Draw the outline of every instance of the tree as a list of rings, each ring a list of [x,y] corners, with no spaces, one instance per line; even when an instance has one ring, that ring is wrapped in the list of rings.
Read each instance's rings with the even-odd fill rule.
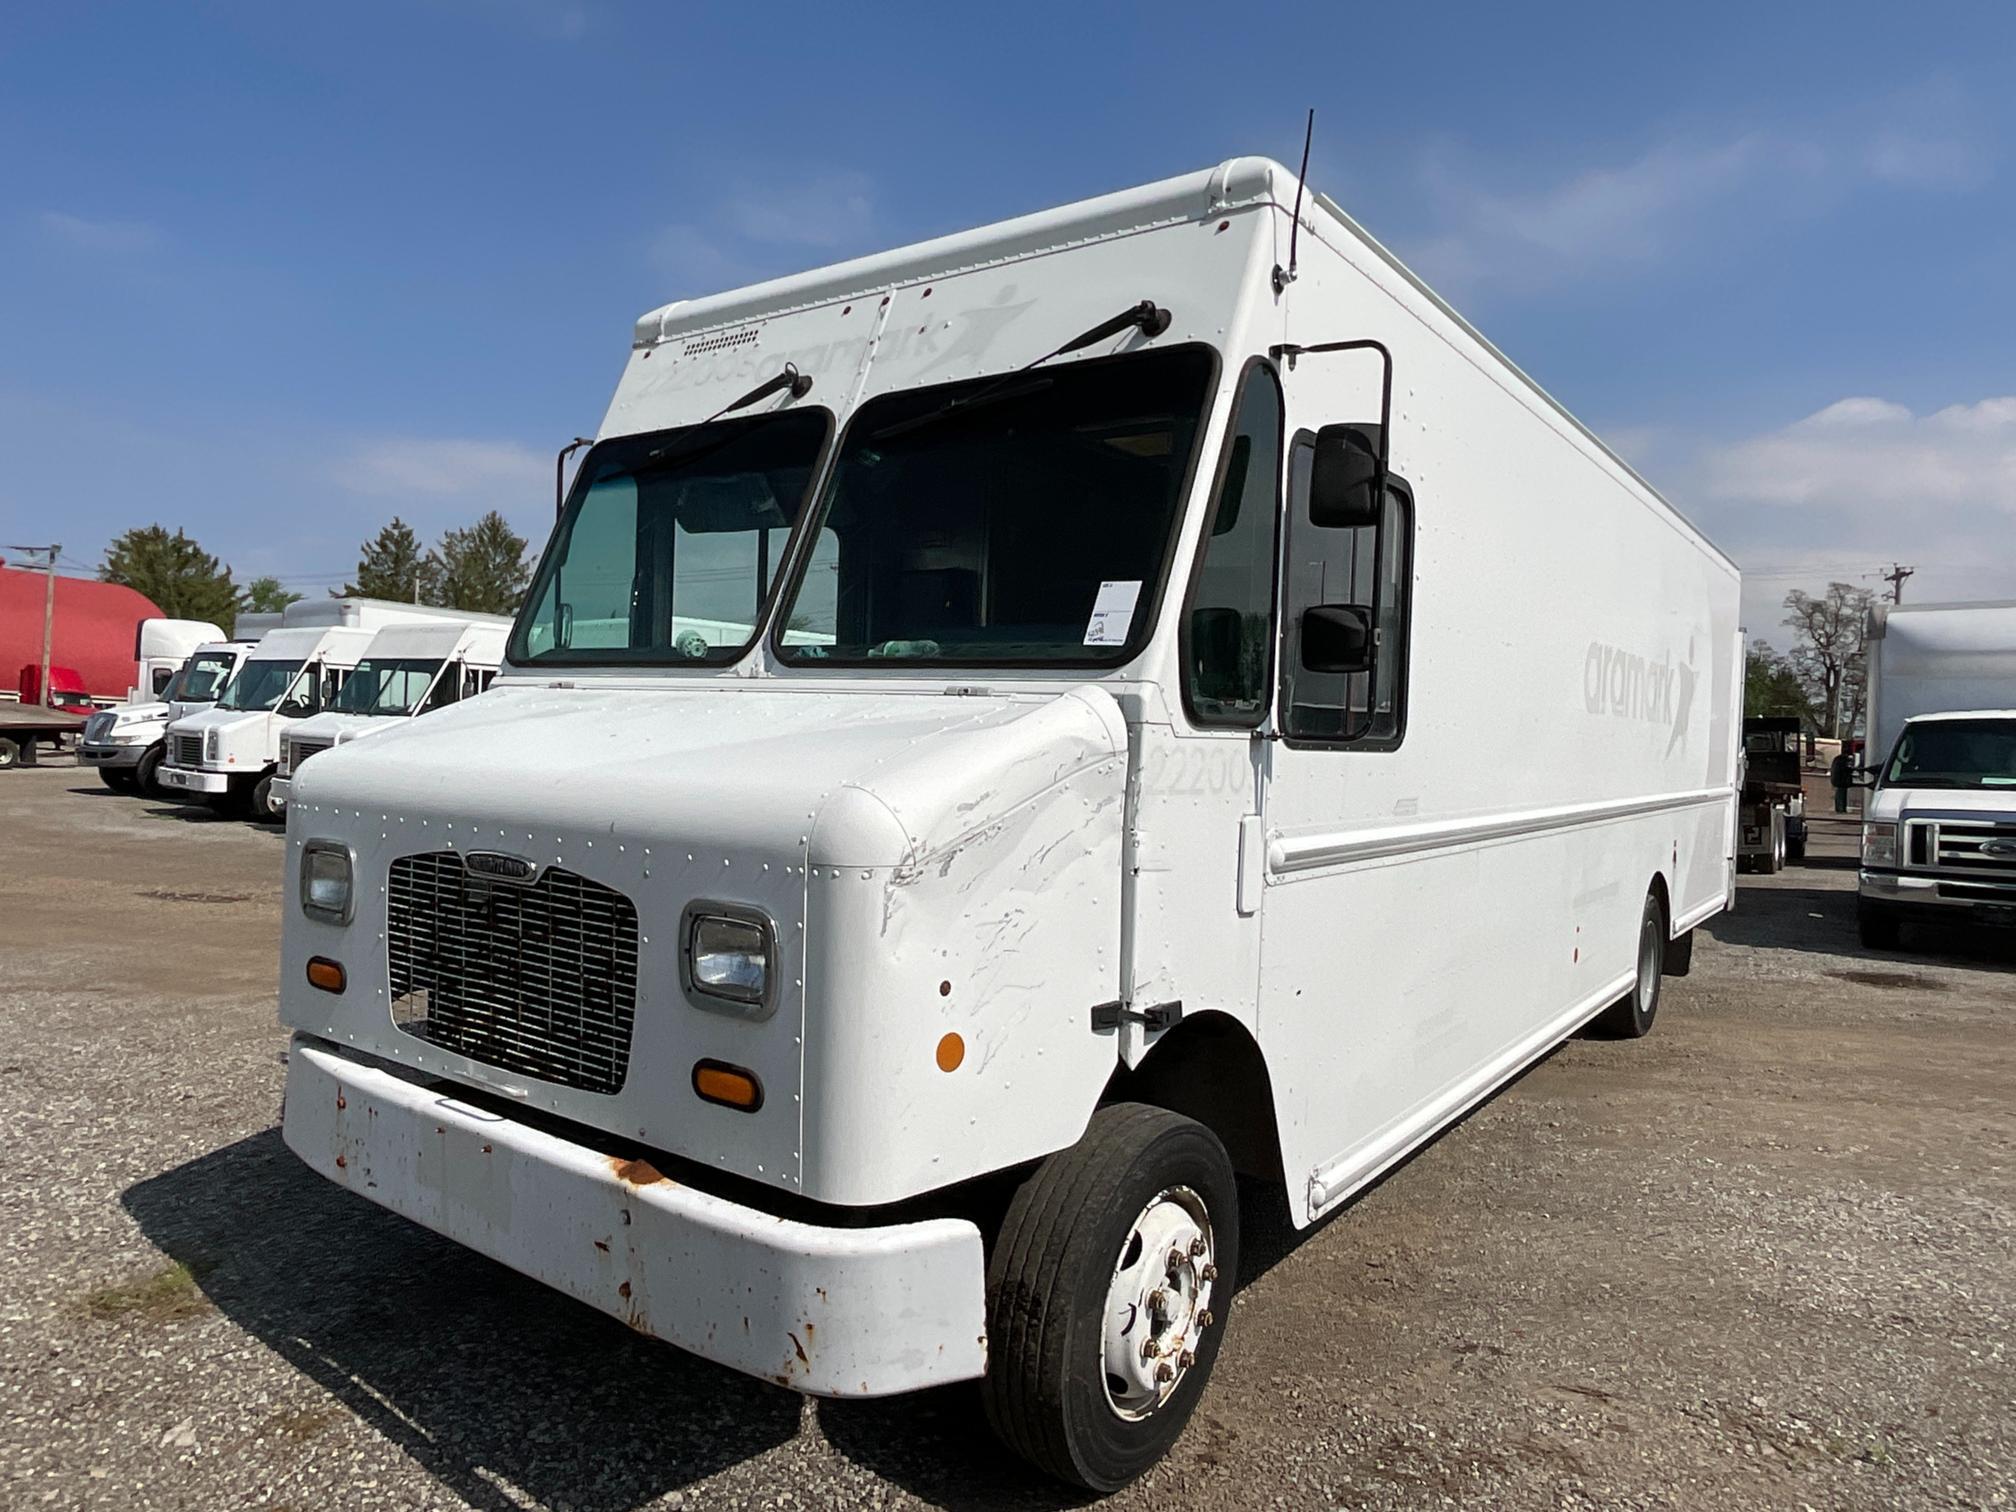
[[[1784,600],[1788,613],[1783,623],[1795,632],[1795,644],[1786,661],[1804,687],[1825,733],[1836,738],[1846,735],[1861,706],[1862,665],[1873,592],[1835,581],[1818,597],[1795,589]]]
[[[338,597],[367,597],[403,602],[439,603],[438,584],[432,580],[438,575],[438,566],[423,554],[417,534],[397,516],[371,540],[362,545],[355,581],[331,593]]]
[[[1746,653],[1744,710],[1746,715],[1798,715],[1806,725],[1814,724],[1813,709],[1797,672],[1766,642],[1760,639],[1753,642]]]
[[[527,541],[515,533],[498,513],[492,510],[471,527],[446,532],[431,560],[438,570],[439,603],[472,612],[507,613],[515,611],[524,597],[530,578],[530,567],[525,558]]]
[[[302,594],[285,589],[277,578],[263,575],[247,585],[240,598],[239,612],[278,613],[288,605],[301,599]]]
[[[101,580],[126,585],[153,601],[167,617],[213,622],[229,634],[234,627],[240,599],[230,571],[178,528],[172,535],[159,524],[126,531],[109,544],[99,574]]]

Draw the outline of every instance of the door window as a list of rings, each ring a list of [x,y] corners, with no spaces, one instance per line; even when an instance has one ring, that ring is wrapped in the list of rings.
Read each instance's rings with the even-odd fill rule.
[[[1312,435],[1299,435],[1289,460],[1289,522],[1284,579],[1281,728],[1290,739],[1396,746],[1404,733],[1414,502],[1410,485],[1391,473],[1378,522],[1356,527],[1320,527],[1310,519],[1309,480],[1315,450]],[[1351,605],[1365,609],[1373,629],[1372,664],[1369,671],[1352,673],[1316,672],[1304,668],[1300,645],[1303,611],[1317,605]]]
[[[1199,558],[1181,628],[1185,704],[1194,722],[1205,725],[1256,726],[1264,715],[1268,682],[1283,425],[1280,383],[1270,367],[1258,363],[1248,370],[1228,434],[1224,463],[1199,550]]]

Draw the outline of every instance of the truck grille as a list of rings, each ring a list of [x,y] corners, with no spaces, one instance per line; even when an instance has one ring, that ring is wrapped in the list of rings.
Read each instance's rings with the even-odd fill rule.
[[[281,775],[289,775],[311,756],[330,748],[334,741],[308,740],[290,740],[283,742],[282,759],[278,765]]]
[[[101,712],[86,719],[81,738],[86,742],[94,744],[102,744],[109,737],[117,716],[110,712]]]
[[[1990,820],[1974,821],[1943,818],[1935,821],[1936,866],[1943,871],[1969,873],[1987,879],[2016,881],[2016,823],[2000,823]]]
[[[172,760],[169,764],[184,768],[201,768],[203,739],[200,734],[183,734],[175,737]]]
[[[471,874],[454,850],[395,859],[388,880],[388,965],[393,1021],[408,1034],[476,1060],[558,1084],[601,1093],[619,1092],[627,1075],[635,1002],[638,929],[635,907],[624,894],[559,867],[547,868],[533,883],[502,882]]]

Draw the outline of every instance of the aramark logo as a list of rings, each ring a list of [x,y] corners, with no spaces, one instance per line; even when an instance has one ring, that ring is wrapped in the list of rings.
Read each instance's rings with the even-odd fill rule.
[[[1600,642],[1590,643],[1585,661],[1584,682],[1585,709],[1590,713],[1670,727],[1667,754],[1685,743],[1698,674],[1693,662],[1693,645],[1690,640],[1686,662],[1677,662],[1670,653],[1658,661]]]

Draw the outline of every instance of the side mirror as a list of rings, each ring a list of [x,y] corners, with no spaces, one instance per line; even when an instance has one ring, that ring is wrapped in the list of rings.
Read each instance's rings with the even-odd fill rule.
[[[1304,669],[1312,673],[1356,674],[1370,671],[1373,660],[1373,635],[1370,609],[1355,605],[1315,605],[1304,610],[1300,623],[1300,661]]]
[[[1315,437],[1309,488],[1310,522],[1318,527],[1349,529],[1376,525],[1380,521],[1386,469],[1358,426],[1333,425],[1322,428]]]
[[[1880,768],[1867,766],[1856,766],[1851,771],[1850,787],[1874,789],[1878,784],[1881,775]]]

